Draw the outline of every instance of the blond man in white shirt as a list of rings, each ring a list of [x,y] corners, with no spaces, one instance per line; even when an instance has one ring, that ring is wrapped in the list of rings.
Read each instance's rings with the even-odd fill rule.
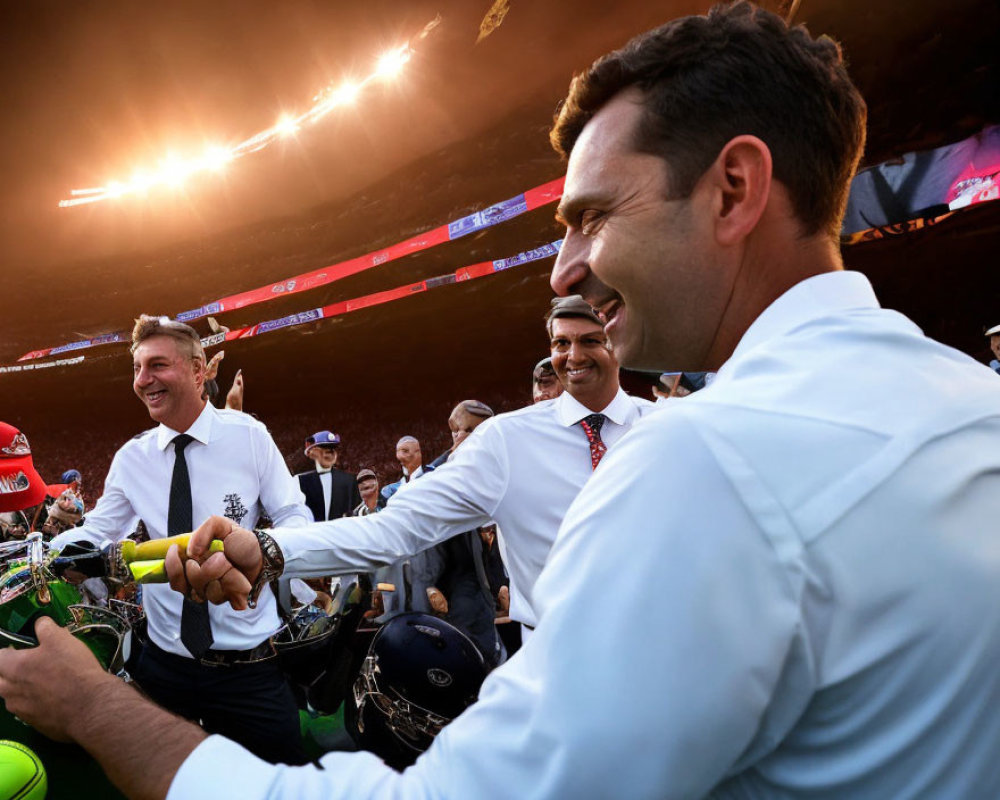
[[[189,326],[165,318],[141,316],[133,334],[134,390],[158,426],[133,437],[114,455],[101,498],[82,525],[52,539],[54,548],[82,540],[100,545],[121,540],[132,531],[134,518],[142,519],[152,539],[171,535],[171,488],[178,463],[176,440],[182,435],[188,437],[181,449],[188,476],[191,520],[195,524],[213,514],[221,514],[232,523],[252,528],[263,508],[278,525],[300,526],[312,521],[296,482],[263,424],[241,412],[216,408],[203,397],[205,358],[198,334]],[[149,585],[142,590],[147,624],[140,643],[136,640],[128,667],[133,677],[152,698],[181,715],[203,722],[207,730],[224,732],[266,758],[297,764],[305,760],[299,737],[297,707],[277,665],[269,638],[281,626],[271,588],[264,589],[255,608],[239,613],[224,607],[210,607],[207,624],[210,641],[197,648],[184,635],[185,619],[191,610],[184,598],[164,585]]]

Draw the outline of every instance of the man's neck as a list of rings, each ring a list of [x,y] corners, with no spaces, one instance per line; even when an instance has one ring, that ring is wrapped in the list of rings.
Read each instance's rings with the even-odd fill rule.
[[[684,369],[696,369],[715,372],[729,359],[742,337],[757,318],[782,295],[798,283],[816,275],[842,270],[843,266],[839,245],[823,234],[795,238],[798,223],[785,221],[778,237],[761,235],[754,247],[749,249],[741,266],[728,302],[711,343],[697,366],[673,368]],[[794,242],[794,247],[787,246],[789,241]]]
[[[162,421],[165,426],[180,433],[186,433],[193,426],[204,410],[207,404],[207,400],[202,399],[197,409],[193,414],[189,412],[182,417],[178,423],[176,420],[166,421]]]
[[[422,463],[419,463],[414,466],[410,468],[403,466],[403,472],[404,478],[407,482],[414,477],[415,473],[417,473],[422,468]]]
[[[613,401],[617,394],[620,387],[617,381],[610,387],[603,387],[602,389],[578,394],[569,392],[579,403],[589,410],[596,413],[601,412]]]

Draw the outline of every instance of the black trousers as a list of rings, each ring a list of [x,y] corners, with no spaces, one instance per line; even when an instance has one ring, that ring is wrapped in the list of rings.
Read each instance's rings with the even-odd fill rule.
[[[302,764],[308,762],[302,743],[298,709],[291,690],[275,659],[255,663],[224,666],[207,666],[193,659],[166,652],[147,640],[141,644],[133,639],[135,649],[127,668],[138,685],[153,701],[167,709],[200,724],[206,732],[222,735],[240,744],[269,763]]]

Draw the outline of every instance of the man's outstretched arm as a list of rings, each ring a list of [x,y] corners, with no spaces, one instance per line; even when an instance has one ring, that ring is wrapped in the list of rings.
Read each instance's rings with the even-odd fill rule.
[[[178,768],[205,737],[204,732],[195,725],[155,705],[130,686],[104,671],[85,644],[44,616],[34,626],[40,646],[24,650],[0,649],[0,693],[11,713],[53,739],[78,742],[101,764],[108,776],[122,792],[131,798],[157,800],[165,798]]]
[[[486,422],[469,437],[452,461],[421,479],[394,499],[380,514],[313,523],[300,528],[271,530],[286,577],[317,577],[332,574],[369,570],[424,550],[459,533],[489,522],[507,492],[509,467],[501,434]],[[186,550],[190,556],[186,577],[178,559],[168,559],[167,568],[173,588],[184,593],[193,589],[197,600],[204,596],[214,603],[229,601],[235,609],[246,608],[246,595],[261,570],[261,554],[253,535],[220,518],[212,518],[196,530]],[[218,553],[205,560],[212,538],[225,539],[225,556]]]

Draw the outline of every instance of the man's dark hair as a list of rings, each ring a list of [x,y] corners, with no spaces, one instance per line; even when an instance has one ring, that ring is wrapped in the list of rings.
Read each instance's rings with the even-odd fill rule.
[[[668,165],[671,199],[686,198],[726,143],[738,135],[757,135],[771,150],[774,176],[787,188],[795,211],[807,236],[822,230],[837,238],[850,184],[864,147],[866,110],[863,99],[848,77],[838,44],[827,37],[813,39],[803,25],[789,28],[781,18],[743,1],[729,6],[716,6],[705,16],[683,17],[634,38],[622,48],[598,59],[586,72],[575,77],[549,137],[555,149],[567,158],[584,126],[610,98],[626,88],[637,87],[643,94],[644,111],[636,132],[636,150],[662,156]]]

